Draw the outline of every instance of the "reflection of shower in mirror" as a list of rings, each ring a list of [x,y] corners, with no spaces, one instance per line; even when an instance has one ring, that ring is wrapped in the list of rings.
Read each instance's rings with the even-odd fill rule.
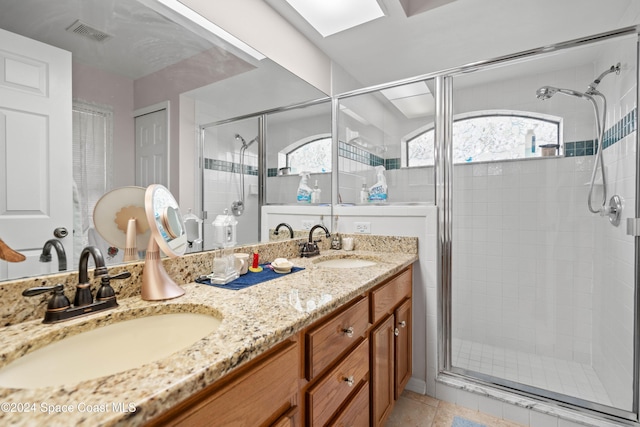
[[[243,214],[245,206],[245,188],[244,177],[245,173],[244,162],[246,149],[258,140],[258,136],[257,136],[248,142],[239,134],[235,134],[235,139],[243,144],[240,149],[240,171],[239,169],[240,177],[240,199],[233,202],[231,208],[232,213],[236,216],[240,216]]]

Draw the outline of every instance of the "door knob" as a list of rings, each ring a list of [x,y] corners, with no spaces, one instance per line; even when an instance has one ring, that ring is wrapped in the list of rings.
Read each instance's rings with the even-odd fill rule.
[[[68,234],[68,230],[64,227],[59,227],[55,229],[54,228],[53,235],[57,238],[65,238]]]

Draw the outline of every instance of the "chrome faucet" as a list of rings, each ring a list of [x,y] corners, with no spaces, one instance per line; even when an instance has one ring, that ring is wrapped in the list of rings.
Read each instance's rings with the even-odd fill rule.
[[[67,270],[67,262],[66,255],[63,244],[57,239],[49,239],[44,245],[39,260],[41,262],[51,262],[52,257],[51,254],[51,248],[53,247],[57,253],[58,263],[58,271],[63,271]]]
[[[293,239],[294,237],[294,233],[292,228],[289,224],[285,223],[281,223],[277,225],[274,231],[274,235],[278,235],[279,233],[279,229],[282,227],[286,227],[288,230],[290,234],[290,238]]]
[[[110,284],[110,279],[122,279],[130,277],[131,273],[127,271],[111,276],[108,272],[101,252],[96,247],[88,246],[81,252],[79,264],[79,282],[77,286],[73,306],[65,295],[63,284],[57,284],[53,286],[37,287],[27,289],[22,292],[22,296],[33,296],[52,291],[53,296],[48,303],[43,323],[55,323],[91,313],[117,307],[115,291]],[[94,260],[95,265],[94,278],[101,278],[101,284],[94,299],[91,291],[88,270],[88,262],[90,255]]]
[[[300,257],[311,257],[316,256],[320,254],[319,248],[317,244],[320,240],[313,240],[313,235],[314,231],[318,228],[322,228],[325,232],[326,239],[330,237],[330,234],[327,228],[324,225],[318,224],[312,227],[309,233],[309,237],[308,242],[300,243],[301,249]]]

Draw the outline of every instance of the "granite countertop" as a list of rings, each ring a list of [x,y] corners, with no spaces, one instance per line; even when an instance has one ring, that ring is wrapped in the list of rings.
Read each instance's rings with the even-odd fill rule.
[[[358,251],[324,251],[319,257],[290,259],[294,264],[305,269],[238,291],[233,291],[195,283],[184,285],[185,295],[174,300],[149,302],[136,297],[120,299],[118,308],[53,325],[44,325],[38,319],[0,328],[0,366],[4,366],[23,354],[64,337],[122,320],[149,315],[176,312],[191,312],[222,316],[222,322],[216,331],[194,344],[163,359],[117,374],[63,386],[33,389],[0,389],[0,424],[20,426],[44,425],[51,426],[141,425],[285,339],[416,261],[417,254]],[[318,267],[315,263],[322,259],[355,256],[376,261],[375,266],[353,269],[338,269]]]

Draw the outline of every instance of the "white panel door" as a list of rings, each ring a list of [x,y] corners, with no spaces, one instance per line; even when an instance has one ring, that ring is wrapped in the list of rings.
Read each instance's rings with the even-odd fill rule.
[[[167,112],[166,108],[135,117],[136,141],[136,185],[144,187],[153,184],[161,184],[168,187],[168,143]]]
[[[67,259],[73,259],[72,152],[72,111],[71,53],[0,29],[0,237],[11,247],[27,256],[27,260],[20,263],[8,263],[0,259],[0,279],[14,278],[57,270],[57,257],[53,250],[53,263],[39,263],[39,255],[45,242],[54,237],[53,230],[63,226],[68,232],[68,237],[61,239],[67,254]]]

